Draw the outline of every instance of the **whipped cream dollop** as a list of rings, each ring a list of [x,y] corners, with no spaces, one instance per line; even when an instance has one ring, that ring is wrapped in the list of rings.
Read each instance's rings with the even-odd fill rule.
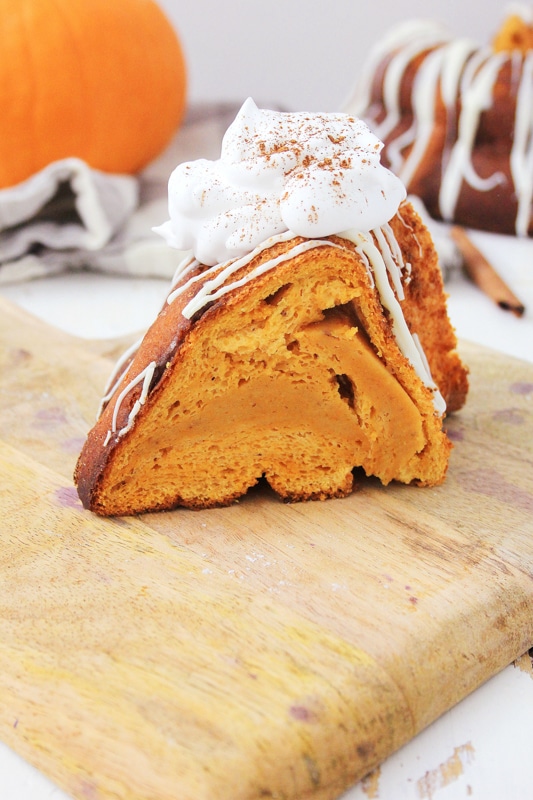
[[[244,256],[268,238],[287,231],[308,238],[324,237],[352,229],[367,232],[386,223],[393,217],[406,194],[403,183],[380,163],[380,155],[383,145],[363,121],[345,113],[288,113],[260,109],[249,97],[223,137],[220,159],[213,161],[204,159],[180,164],[169,178],[169,221],[155,229],[172,246],[181,250],[191,250],[198,261],[209,266]]]

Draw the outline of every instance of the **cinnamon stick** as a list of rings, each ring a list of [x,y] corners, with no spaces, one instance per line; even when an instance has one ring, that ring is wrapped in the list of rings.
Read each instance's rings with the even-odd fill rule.
[[[458,226],[453,226],[450,232],[451,236],[459,249],[463,258],[465,271],[478,288],[482,291],[501,308],[510,312],[521,318],[525,311],[525,306],[516,296],[486,258],[471,241],[464,229]]]

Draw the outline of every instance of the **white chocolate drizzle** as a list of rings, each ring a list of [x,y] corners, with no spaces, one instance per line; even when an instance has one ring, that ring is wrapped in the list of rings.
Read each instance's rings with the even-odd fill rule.
[[[104,395],[101,400],[99,408],[97,412],[97,420],[101,415],[104,408],[110,400],[118,387],[119,383],[129,369],[131,362],[124,371],[124,366],[133,356],[137,351],[143,339],[139,339],[124,352],[117,361],[109,377],[106,385],[104,389]]]
[[[134,378],[124,388],[117,397],[113,411],[112,422],[111,427],[107,434],[104,444],[105,447],[115,433],[120,437],[126,434],[133,426],[136,417],[148,396],[150,387],[156,367],[156,362],[152,361]],[[141,393],[135,402],[128,416],[126,425],[117,430],[118,413],[124,400],[131,391],[142,381],[142,386]]]
[[[533,194],[533,136],[533,54],[528,54],[523,64],[523,71],[518,91],[514,139],[510,158],[511,172],[518,200],[517,231],[520,235],[527,235],[530,218]]]
[[[337,247],[342,247],[325,239],[308,239],[275,258],[269,259],[252,270],[240,279],[233,281],[228,280],[237,272],[248,264],[265,250],[280,242],[287,241],[296,237],[294,233],[289,231],[270,238],[246,256],[209,269],[192,278],[172,291],[167,298],[167,303],[171,303],[194,284],[202,279],[207,275],[216,273],[213,278],[205,282],[193,298],[182,310],[182,314],[185,318],[190,319],[207,304],[216,300],[225,294],[244,285],[253,279],[271,270],[280,264],[310,249],[327,245]]]
[[[479,50],[466,63],[461,87],[462,109],[459,117],[457,139],[452,148],[447,166],[443,170],[439,199],[440,210],[444,219],[449,221],[453,219],[463,179],[478,192],[488,191],[506,180],[502,173],[494,173],[483,180],[476,172],[472,163],[472,154],[482,112],[490,107],[494,86],[501,67],[506,59],[506,54],[492,55],[487,51]]]
[[[500,171],[482,178],[473,167],[473,149],[483,112],[493,107],[497,80],[503,66],[509,61],[517,82],[513,140],[509,161],[512,189],[517,198],[518,208],[515,223],[515,234],[526,237],[530,225],[533,195],[533,53],[523,55],[516,51],[494,53],[489,47],[481,48],[469,39],[456,39],[436,24],[413,21],[394,28],[372,52],[364,68],[362,79],[346,108],[348,112],[364,117],[379,138],[387,140],[387,154],[391,168],[410,190],[410,184],[426,155],[436,120],[435,115],[439,94],[445,107],[448,130],[457,130],[456,142],[443,153],[438,203],[440,216],[448,222],[453,221],[463,181],[479,193],[490,191],[507,180]],[[415,58],[421,59],[411,90],[413,121],[409,129],[400,134],[393,132],[401,118],[400,94],[407,69]],[[373,80],[379,65],[384,59],[388,59],[383,80],[383,96],[384,118],[377,123],[378,105],[372,105],[371,93]]]

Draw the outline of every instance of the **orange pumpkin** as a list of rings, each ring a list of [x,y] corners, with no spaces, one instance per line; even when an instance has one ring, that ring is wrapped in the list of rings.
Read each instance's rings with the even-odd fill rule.
[[[186,78],[185,61],[178,37],[166,16],[154,0],[0,0],[0,189],[18,183],[53,161],[76,155],[95,168],[108,172],[135,173],[161,152],[179,126],[186,105]]]

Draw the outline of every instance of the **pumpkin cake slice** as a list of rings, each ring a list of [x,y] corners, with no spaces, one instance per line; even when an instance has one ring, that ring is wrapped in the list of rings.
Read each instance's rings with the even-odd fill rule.
[[[102,404],[103,410],[79,457],[75,478],[83,505],[101,515],[120,515],[181,506],[201,508],[232,503],[263,477],[282,498],[289,500],[323,499],[345,495],[352,491],[356,466],[385,483],[395,480],[427,486],[439,484],[445,477],[451,445],[442,428],[443,413],[461,408],[467,393],[466,371],[457,354],[455,336],[447,315],[441,275],[430,235],[409,203],[396,201],[394,213],[368,231],[363,225],[329,235],[303,236],[289,230],[272,233],[246,253],[210,266],[191,257],[178,270],[163,308],[139,346],[119,361]],[[353,117],[341,122],[351,128]],[[338,140],[338,125],[331,135]]]

